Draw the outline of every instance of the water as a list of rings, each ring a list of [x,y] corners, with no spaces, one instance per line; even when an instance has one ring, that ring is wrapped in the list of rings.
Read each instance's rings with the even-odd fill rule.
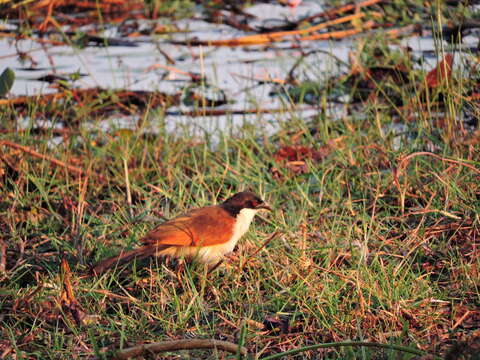
[[[231,39],[249,34],[224,25],[208,23],[200,20],[183,19],[174,23],[178,28],[188,30],[163,36],[147,36],[129,39],[137,46],[85,47],[57,46],[50,44],[39,44],[37,40],[26,39],[14,42],[11,38],[0,38],[0,69],[10,67],[16,72],[16,79],[10,96],[45,94],[58,91],[47,83],[35,79],[50,74],[66,76],[75,72],[82,75],[73,85],[82,88],[100,87],[118,89],[158,91],[172,94],[185,92],[192,84],[188,76],[164,69],[165,65],[187,72],[197,73],[207,79],[208,89],[199,84],[194,90],[213,98],[225,96],[228,103],[215,108],[219,110],[236,111],[259,109],[286,109],[280,115],[276,113],[223,115],[219,116],[195,116],[181,114],[195,109],[192,105],[182,104],[168,109],[164,121],[170,131],[190,123],[200,132],[210,133],[232,126],[240,127],[246,123],[259,123],[268,133],[276,129],[274,124],[279,117],[308,116],[315,114],[314,106],[295,106],[285,98],[270,95],[278,86],[269,81],[260,84],[260,80],[286,78],[289,70],[304,53],[315,50],[320,50],[313,56],[309,56],[303,65],[304,72],[317,72],[313,76],[321,81],[347,69],[339,67],[338,60],[348,63],[348,53],[355,48],[355,41],[351,39],[339,41],[309,41],[298,43],[294,41],[285,41],[266,46],[232,47],[193,47],[172,44],[169,40],[183,40],[195,38],[202,40]],[[275,24],[322,12],[322,2],[305,0],[296,10],[280,6],[276,3],[255,5],[245,10],[257,17],[250,26],[263,26]],[[116,116],[96,125],[98,129],[113,128],[136,128],[139,117]],[[399,46],[408,46],[417,53],[436,49],[432,38],[411,37],[402,40]],[[99,35],[121,38],[117,27],[110,27]],[[426,57],[426,67],[434,67],[437,62],[436,56]],[[330,117],[338,117],[338,106],[331,106]],[[479,36],[472,36],[466,44],[476,44]],[[18,55],[18,51],[27,54],[22,62]],[[167,64],[166,55],[174,60],[176,64]],[[151,26],[152,21],[145,21],[144,26]],[[155,131],[153,125],[148,131]]]

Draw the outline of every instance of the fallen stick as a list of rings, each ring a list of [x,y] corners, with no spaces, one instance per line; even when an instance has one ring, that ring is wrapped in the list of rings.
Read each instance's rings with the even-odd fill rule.
[[[28,147],[11,142],[7,140],[0,141],[0,146],[2,145],[21,150],[22,151],[33,156],[50,162],[58,166],[63,167],[71,172],[75,173],[79,175],[86,175],[86,173],[81,169],[72,165],[66,164],[66,163],[47,155],[41,154],[34,150]]]
[[[37,95],[31,96],[22,96],[10,99],[0,99],[0,106],[11,105],[21,105],[27,103],[27,101],[34,99],[39,104],[47,104],[53,102],[55,102],[61,98],[65,97],[65,92],[60,92],[62,93],[46,94],[41,96]]]
[[[403,27],[391,29],[386,31],[385,32],[388,38],[393,39],[398,38],[401,36],[405,36],[414,34],[418,34],[417,35],[421,33],[421,30],[419,26],[415,25],[408,25]]]
[[[340,39],[355,35],[361,33],[365,30],[370,29],[374,27],[375,23],[371,22],[366,22],[362,28],[350,29],[330,32],[326,33],[316,34],[308,36],[302,37],[298,40],[304,41],[311,40],[323,40],[336,39]]]
[[[419,156],[430,156],[436,159],[466,167],[471,170],[480,175],[480,169],[478,169],[474,166],[464,161],[451,159],[443,157],[439,155],[429,152],[416,152],[399,158],[397,172],[397,177],[405,169],[409,162],[411,158]]]
[[[249,109],[241,110],[231,109],[227,110],[221,109],[207,109],[203,110],[183,111],[166,111],[164,115],[173,116],[187,116],[191,117],[210,116],[239,115],[262,114],[286,113],[294,111],[297,112],[311,110],[316,108],[313,106],[305,106],[301,107],[293,106],[285,108],[265,109]]]
[[[383,2],[383,0],[368,0],[358,3],[353,3],[345,5],[325,11],[321,13],[313,15],[309,17],[302,19],[302,22],[311,22],[316,19],[320,17],[325,18],[331,18],[341,13],[344,13],[349,11],[356,10],[373,5],[379,3]]]
[[[279,231],[275,231],[271,236],[264,241],[262,245],[255,250],[245,261],[240,267],[241,272],[245,267],[248,262],[254,257],[264,248],[274,239],[280,235],[280,233]]]
[[[194,39],[183,41],[172,41],[173,44],[196,46],[228,46],[233,47],[237,46],[258,45],[270,44],[271,43],[281,41],[288,37],[298,36],[310,34],[320,30],[322,30],[331,26],[353,21],[365,17],[367,13],[359,12],[360,13],[353,14],[312,26],[308,28],[299,30],[285,31],[262,34],[249,35],[231,39],[221,40],[200,40]]]
[[[117,351],[111,359],[120,360],[128,359],[140,356],[143,354],[151,353],[159,353],[169,351],[185,350],[204,349],[210,349],[221,350],[236,354],[239,348],[238,345],[230,342],[213,339],[184,339],[180,340],[163,341],[149,344],[144,344]],[[243,345],[240,349],[240,353],[243,355],[247,355],[247,349]]]

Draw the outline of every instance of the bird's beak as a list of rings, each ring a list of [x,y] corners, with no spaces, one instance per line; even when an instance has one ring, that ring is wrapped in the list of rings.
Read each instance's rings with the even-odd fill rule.
[[[261,210],[261,209],[265,210],[272,211],[272,209],[270,205],[268,203],[264,202],[256,206],[256,209]]]

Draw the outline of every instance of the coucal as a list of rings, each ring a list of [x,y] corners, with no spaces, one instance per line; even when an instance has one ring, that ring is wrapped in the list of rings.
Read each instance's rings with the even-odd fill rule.
[[[239,239],[246,233],[255,215],[261,210],[271,210],[269,205],[253,192],[243,191],[234,195],[221,204],[195,209],[161,224],[146,234],[141,240],[143,246],[104,260],[95,265],[92,270],[94,274],[101,274],[110,268],[124,264],[134,259],[139,259],[151,256],[168,256],[176,258],[185,258],[194,259],[210,265],[217,263],[227,254],[232,252]]]

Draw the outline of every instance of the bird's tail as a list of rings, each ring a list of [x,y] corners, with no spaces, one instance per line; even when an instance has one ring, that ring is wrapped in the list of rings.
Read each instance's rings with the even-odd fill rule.
[[[142,246],[138,248],[127,252],[122,252],[118,255],[111,257],[101,261],[95,265],[92,269],[92,273],[95,275],[99,275],[103,273],[109,269],[113,267],[120,266],[134,259],[142,259],[154,255],[156,252],[156,248],[152,246]]]

